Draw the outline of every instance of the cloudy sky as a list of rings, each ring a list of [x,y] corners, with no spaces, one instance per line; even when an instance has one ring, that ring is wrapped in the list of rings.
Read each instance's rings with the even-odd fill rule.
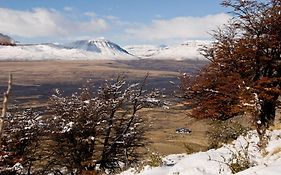
[[[226,22],[230,17],[227,13],[228,10],[220,6],[221,0],[79,0],[0,0],[0,33],[6,34],[12,36],[15,40],[26,43],[47,42],[60,42],[64,43],[80,39],[91,39],[100,37],[104,37],[117,43],[122,45],[133,44],[166,44],[193,39],[210,39],[208,32],[216,28]]]

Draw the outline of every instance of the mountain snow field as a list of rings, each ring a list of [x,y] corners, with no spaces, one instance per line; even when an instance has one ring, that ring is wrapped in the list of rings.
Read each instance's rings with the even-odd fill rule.
[[[106,40],[82,40],[70,44],[65,46],[56,44],[34,44],[28,45],[6,46],[0,46],[0,60],[82,60],[103,59],[135,59],[135,57],[131,55],[124,50],[119,46],[113,43]]]
[[[163,165],[158,167],[152,167],[146,166],[141,172],[137,173],[134,169],[130,169],[120,174],[121,175],[192,175],[229,175],[233,174],[229,165],[237,163],[240,164],[241,162],[234,158],[238,155],[242,155],[242,157],[249,161],[250,168],[244,170],[235,174],[240,175],[281,175],[281,130],[274,130],[272,131],[268,131],[267,135],[269,140],[267,147],[262,152],[257,145],[259,140],[256,131],[251,131],[245,136],[241,136],[230,144],[225,145],[218,149],[212,149],[205,152],[200,152],[188,155],[186,154],[182,154],[168,155],[162,159]]]
[[[134,55],[138,56],[142,58],[151,59],[164,59],[181,60],[190,59],[201,60],[205,60],[205,58],[201,55],[199,50],[198,49],[203,46],[207,46],[211,43],[210,41],[192,40],[191,41],[187,41],[183,43],[179,44],[169,45],[171,46],[163,45],[158,46],[150,45],[139,45],[125,46],[124,48],[129,52]]]
[[[169,46],[161,45],[159,46],[145,45],[125,46],[124,48],[108,40],[101,38],[93,40],[82,40],[63,45],[57,44],[18,44],[15,46],[6,46],[0,45],[0,60],[114,60],[119,59],[123,60],[142,59],[163,59],[182,60],[189,59],[196,60],[200,59],[200,60],[204,59],[198,50],[202,45],[207,45],[210,41],[188,41],[181,44],[173,45]]]

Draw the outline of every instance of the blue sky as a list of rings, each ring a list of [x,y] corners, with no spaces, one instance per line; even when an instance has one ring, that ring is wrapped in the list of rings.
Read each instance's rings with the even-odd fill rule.
[[[226,12],[228,10],[220,6],[220,0],[80,0],[0,0],[0,32],[6,34],[10,35],[18,41],[31,43],[38,42],[68,42],[80,39],[90,39],[100,37],[104,37],[122,45],[131,44],[167,44],[173,42],[179,42],[191,39],[209,39],[207,32],[225,23],[230,17]]]

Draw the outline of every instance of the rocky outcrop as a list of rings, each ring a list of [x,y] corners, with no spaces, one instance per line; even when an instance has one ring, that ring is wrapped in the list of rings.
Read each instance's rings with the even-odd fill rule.
[[[15,41],[10,37],[6,35],[4,35],[0,33],[0,45],[13,46],[15,45]]]

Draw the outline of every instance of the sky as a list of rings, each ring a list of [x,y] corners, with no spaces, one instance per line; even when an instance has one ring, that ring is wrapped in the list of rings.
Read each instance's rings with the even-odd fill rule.
[[[12,37],[17,41],[23,43],[33,43],[52,42],[65,43],[77,40],[86,39],[93,39],[102,37],[112,41],[121,45],[144,44],[168,44],[197,39],[202,40],[210,39],[209,32],[224,24],[230,19],[229,10],[220,5],[221,0],[78,0],[0,0],[0,33],[8,35]]]

